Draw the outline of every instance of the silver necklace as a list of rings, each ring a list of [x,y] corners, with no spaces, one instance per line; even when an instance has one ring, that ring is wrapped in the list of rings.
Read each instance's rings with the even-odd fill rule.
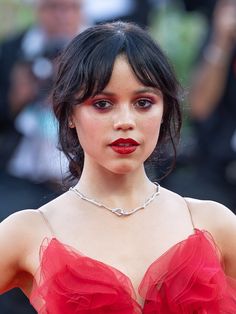
[[[143,205],[140,206],[128,211],[122,208],[111,208],[93,199],[88,197],[83,194],[77,189],[74,187],[72,187],[68,190],[72,191],[78,195],[81,199],[93,204],[99,207],[102,207],[110,211],[118,216],[128,216],[138,211],[139,210],[144,209],[154,200],[156,196],[160,194],[160,185],[156,182],[153,183],[158,187],[156,187],[156,191],[145,201]]]

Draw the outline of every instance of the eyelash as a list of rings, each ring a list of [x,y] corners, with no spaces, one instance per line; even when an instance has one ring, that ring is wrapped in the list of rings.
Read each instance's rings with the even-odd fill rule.
[[[149,99],[143,98],[139,99],[136,101],[136,107],[138,103],[141,102],[145,102],[145,104],[144,106],[140,106],[138,107],[142,110],[146,110],[150,108],[151,108],[151,107],[154,103],[154,101]],[[147,104],[148,102],[148,105],[145,105]]]
[[[107,100],[97,100],[99,101],[95,101],[93,104],[94,107],[99,110],[104,110],[102,111],[109,109],[112,104]],[[101,103],[105,103],[110,105],[107,107],[99,107],[99,103],[100,105]]]
[[[141,99],[136,100],[135,105],[135,107],[139,107],[137,108],[141,110],[146,110],[150,109],[154,102],[153,100],[144,98],[139,98]],[[110,101],[106,100],[98,100],[93,103],[93,105],[96,109],[100,111],[104,111],[109,110],[109,109],[112,105],[112,103]],[[101,102],[102,103],[109,104],[108,106],[100,107]],[[145,105],[143,106],[139,106],[140,102],[145,102]],[[148,102],[148,106],[147,104]]]

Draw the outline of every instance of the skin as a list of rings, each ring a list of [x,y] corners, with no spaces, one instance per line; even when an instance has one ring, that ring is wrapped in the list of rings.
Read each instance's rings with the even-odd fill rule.
[[[62,242],[68,244],[84,254],[114,267],[128,276],[132,283],[137,296],[137,300],[141,305],[143,301],[138,295],[137,290],[141,280],[149,265],[168,249],[194,232],[190,217],[189,210],[191,212],[195,228],[209,230],[220,249],[226,268],[226,273],[236,277],[236,219],[232,212],[222,205],[213,202],[185,199],[161,187],[161,193],[147,208],[127,217],[118,217],[106,210],[84,201],[70,190],[41,208],[53,231],[51,231],[39,213],[35,210],[25,210],[14,214],[0,224],[0,293],[15,287],[19,287],[29,296],[32,288],[33,276],[39,266],[39,249],[44,237],[52,238],[52,233]],[[85,166],[80,180],[76,186],[81,192],[112,207],[120,206],[129,209],[138,206],[155,191],[155,186],[147,177],[144,171],[143,162],[155,148],[161,125],[164,105],[162,95],[157,89],[140,94],[136,91],[145,88],[134,75],[124,57],[117,57],[110,81],[101,95],[98,95],[75,108],[71,117],[72,121],[71,127],[75,127],[85,153]],[[127,156],[119,155],[113,152],[107,144],[121,137],[131,137],[141,143],[138,149],[133,153]],[[110,109],[102,113],[93,106],[99,103],[99,107],[104,106]],[[149,104],[150,108],[141,110],[137,105]],[[39,279],[36,274],[35,281]]]
[[[207,49],[210,47],[217,47],[219,55],[219,59],[214,62],[210,62],[204,58],[200,61],[193,74],[192,86],[190,92],[191,114],[197,120],[203,120],[209,117],[215,109],[223,94],[227,80],[227,77],[229,70],[230,63],[236,42],[236,0],[218,0],[214,13],[213,20],[213,30]]]
[[[163,112],[163,98],[159,90],[149,89],[138,82],[130,68],[124,57],[119,57],[114,65],[114,71],[110,81],[104,90],[102,94],[86,101],[84,105],[75,107],[72,120],[85,153],[85,160],[84,171],[77,188],[86,192],[95,173],[98,180],[96,188],[101,186],[105,191],[104,200],[111,195],[114,188],[121,196],[131,192],[134,179],[141,182],[146,176],[144,170],[143,163],[152,152],[157,143]],[[135,140],[140,144],[134,153],[127,155],[120,155],[114,152],[109,145],[115,140],[120,138],[131,138]],[[97,191],[92,188],[92,195],[99,195],[101,198],[101,190]],[[126,84],[127,81],[132,81],[132,84]],[[99,109],[103,106],[108,109]],[[108,183],[112,180],[112,184]],[[149,189],[153,190],[153,186]]]
[[[50,37],[68,37],[70,38],[77,34],[84,22],[82,12],[82,0],[38,0],[36,7],[36,13],[38,22],[40,26],[44,29],[46,34]]]

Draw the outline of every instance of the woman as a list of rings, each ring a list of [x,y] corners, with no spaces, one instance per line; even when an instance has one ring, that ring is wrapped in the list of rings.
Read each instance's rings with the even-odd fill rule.
[[[70,172],[78,181],[74,187],[56,199],[37,210],[26,210],[12,215],[0,225],[0,291],[4,292],[14,287],[21,287],[39,313],[177,313],[236,313],[236,288],[234,278],[236,274],[236,220],[234,215],[222,205],[209,201],[185,199],[151,182],[145,173],[144,162],[168,140],[173,145],[180,128],[180,117],[178,97],[178,86],[171,68],[163,54],[147,33],[133,25],[117,22],[87,29],[73,40],[61,57],[53,94],[54,111],[59,122],[59,132],[61,148],[70,160]]]

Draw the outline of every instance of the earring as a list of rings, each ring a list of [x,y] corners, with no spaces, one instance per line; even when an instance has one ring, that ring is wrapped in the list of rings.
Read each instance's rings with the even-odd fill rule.
[[[69,126],[70,128],[74,127],[74,125],[72,121],[70,119],[69,122]]]

